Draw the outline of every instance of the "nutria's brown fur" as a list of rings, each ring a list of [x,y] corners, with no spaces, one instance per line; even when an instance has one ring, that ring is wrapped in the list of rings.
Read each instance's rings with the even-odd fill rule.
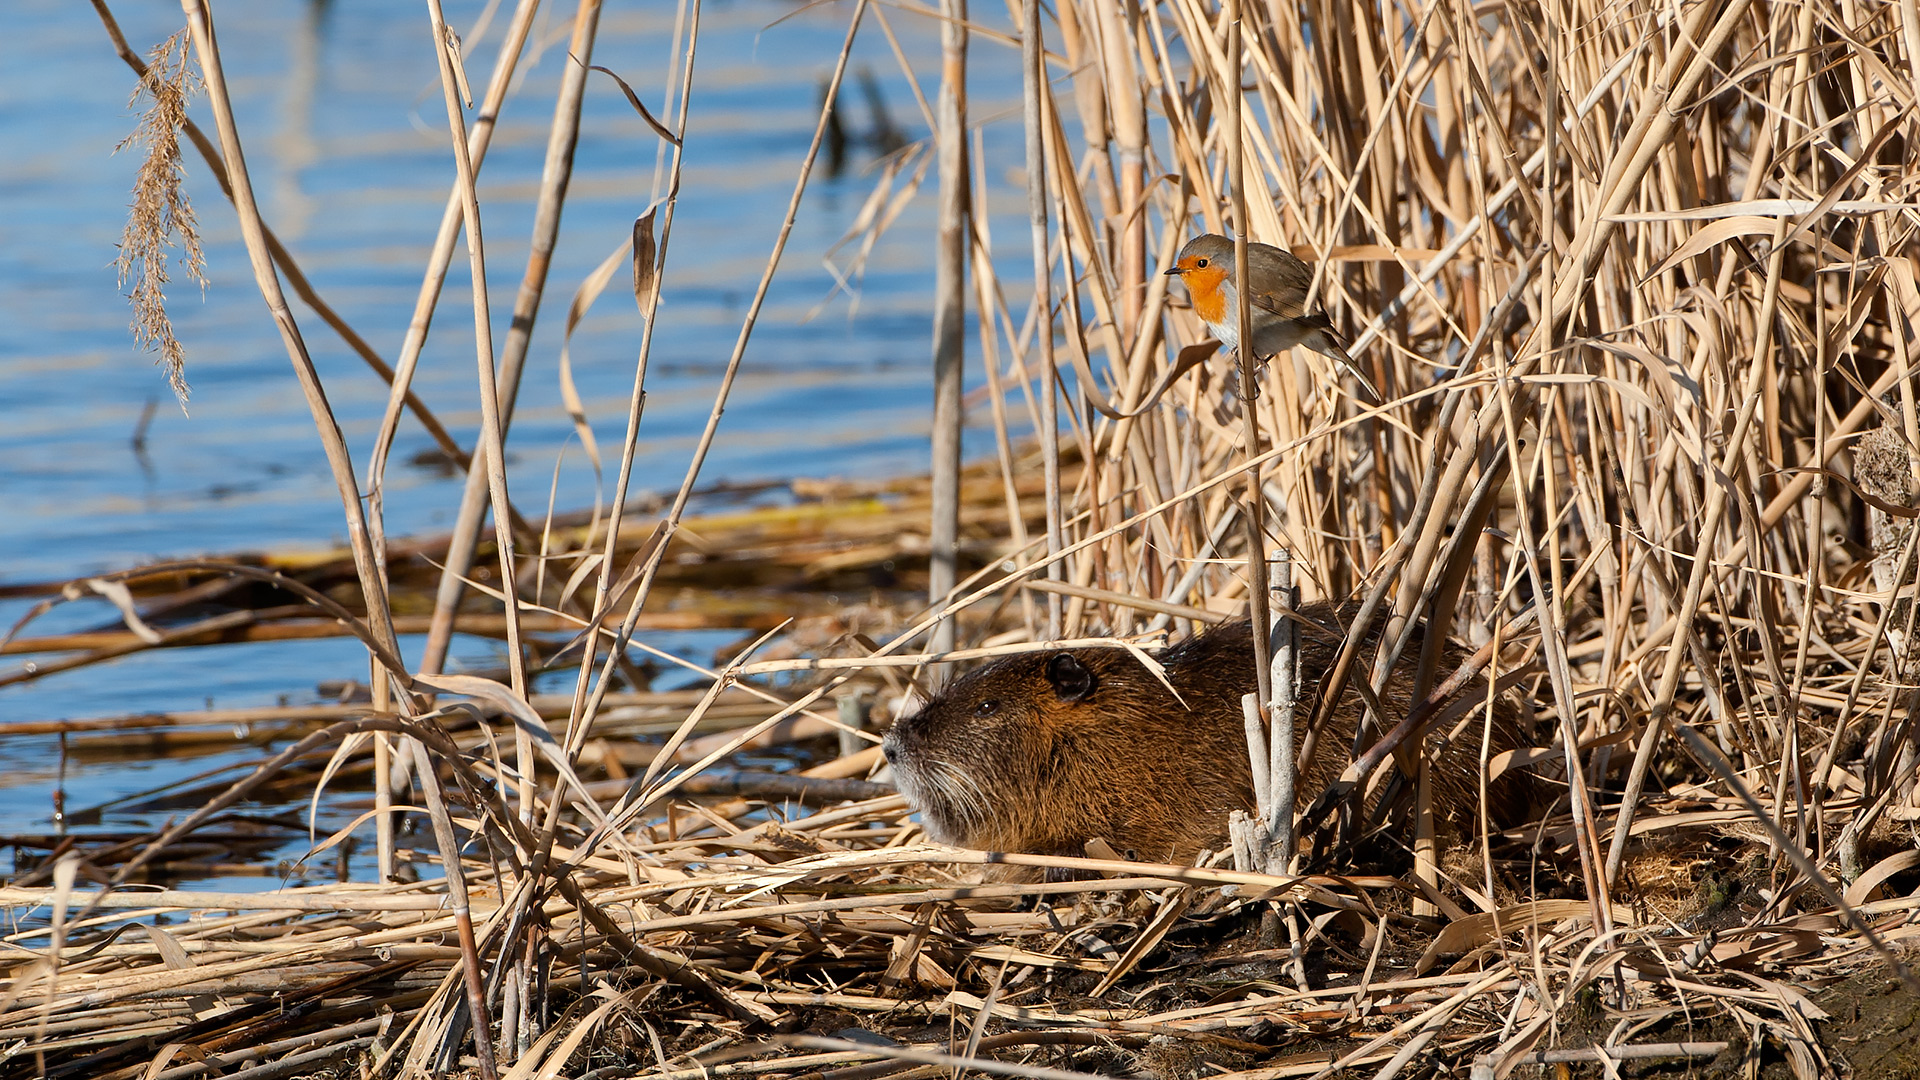
[[[883,743],[897,783],[937,841],[986,850],[1080,856],[1091,838],[1102,838],[1116,851],[1142,860],[1184,863],[1225,845],[1229,811],[1255,808],[1240,698],[1256,689],[1250,624],[1239,621],[1191,638],[1159,657],[1178,699],[1126,650],[1098,648],[1019,654],[987,664],[961,677],[916,713],[897,722]],[[1479,807],[1479,727],[1472,722],[1429,768],[1434,814],[1457,831],[1471,831]],[[1297,786],[1302,808],[1346,767],[1361,706],[1351,689],[1324,728],[1313,760]],[[1299,613],[1325,631],[1301,630],[1301,702],[1312,703],[1321,677],[1331,666],[1345,623],[1332,605],[1315,604]],[[1517,820],[1529,801],[1530,780],[1507,773],[1490,787],[1489,812],[1495,822]],[[1492,753],[1522,745],[1518,711],[1503,699],[1495,710]],[[1410,710],[1410,658],[1382,696],[1390,728]],[[1455,648],[1441,678],[1465,655]],[[1429,748],[1446,731],[1437,728],[1425,740]],[[1485,682],[1477,681],[1468,693],[1485,694]]]

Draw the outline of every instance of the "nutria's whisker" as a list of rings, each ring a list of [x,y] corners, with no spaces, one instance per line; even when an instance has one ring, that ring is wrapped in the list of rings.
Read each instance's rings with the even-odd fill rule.
[[[968,826],[983,824],[988,817],[989,797],[976,778],[969,772],[958,768],[950,762],[943,762],[941,768],[951,800]]]
[[[944,763],[936,763],[926,771],[927,788],[938,797],[931,800],[923,817],[930,828],[937,825],[939,832],[946,835],[960,835],[973,820],[974,810],[965,800],[965,792],[957,789],[948,771],[950,767]]]

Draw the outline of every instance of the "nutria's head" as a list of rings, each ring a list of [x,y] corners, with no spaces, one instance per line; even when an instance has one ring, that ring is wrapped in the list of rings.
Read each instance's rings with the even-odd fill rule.
[[[1017,851],[1027,846],[1026,823],[1037,817],[1036,804],[1046,801],[1069,762],[1076,711],[1094,698],[1103,680],[1096,668],[1110,667],[1088,651],[1021,654],[993,662],[964,675],[914,713],[895,723],[882,744],[900,790],[921,814],[926,831],[937,842]]]
[[[1118,853],[1152,861],[1184,861],[1221,842],[1229,810],[1253,805],[1239,696],[1252,688],[1251,641],[1243,627],[1189,642],[1161,656],[1166,682],[1123,648],[1091,648],[1019,654],[985,666],[957,680],[914,715],[898,721],[883,743],[898,784],[935,840],[982,849],[1055,855],[1084,855],[1089,841],[1099,837]]]

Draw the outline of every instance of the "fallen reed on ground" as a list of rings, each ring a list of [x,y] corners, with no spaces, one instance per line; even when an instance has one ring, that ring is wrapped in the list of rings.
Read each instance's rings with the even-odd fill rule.
[[[1059,0],[991,5],[838,5],[852,39],[902,17],[944,17],[943,95],[927,112],[941,166],[942,310],[970,316],[998,458],[970,480],[936,462],[929,519],[836,536],[847,501],[794,495],[822,512],[751,559],[684,525],[700,472],[830,118],[825,110],[685,480],[655,506],[627,490],[683,154],[699,152],[686,94],[697,75],[699,4],[685,5],[655,128],[668,148],[665,186],[579,301],[589,303],[629,259],[646,328],[610,497],[566,529],[515,510],[498,461],[508,435],[494,391],[522,379],[592,54],[599,4],[577,6],[534,243],[510,334],[492,349],[482,242],[471,246],[483,430],[463,448],[408,390],[425,316],[389,365],[314,294],[252,205],[206,5],[185,3],[215,133],[185,132],[227,186],[340,486],[351,550],[326,568],[171,566],[80,586],[124,605],[127,638],[41,645],[92,650],[71,664],[313,615],[366,641],[374,675],[365,700],[148,842],[55,851],[31,887],[0,892],[18,913],[1,1014],[8,1074],[66,1076],[374,1074],[927,1077],[957,1069],[1025,1075],[1482,1075],[1599,1060],[1781,1067],[1802,1078],[1838,1070],[1811,985],[1853,975],[1854,1001],[1883,996],[1915,927],[1914,518],[1915,96],[1920,19],[1911,3],[1706,0],[1684,4]],[[1409,867],[1305,866],[1301,876],[1052,859],[1080,880],[980,885],[977,853],[923,847],[899,800],[804,785],[757,800],[688,788],[751,737],[803,712],[831,731],[858,689],[897,700],[928,631],[950,626],[959,647],[1180,629],[1262,608],[1265,556],[1284,548],[1305,599],[1349,597],[1473,642],[1530,704],[1561,798],[1531,829],[1481,837],[1478,863],[1449,863],[1416,842]],[[876,566],[914,567],[866,588],[886,616],[743,643],[655,753],[623,758],[615,706],[635,682],[633,632],[668,613],[659,586],[688,566],[784,567],[796,610]],[[290,890],[251,898],[143,891],[129,884],[288,767],[324,789],[351,766],[371,777],[379,877],[427,868],[429,881]],[[1287,246],[1316,266],[1313,287],[1383,401],[1315,353],[1277,356],[1246,384],[1161,271],[1200,230]],[[426,585],[380,518],[386,447],[409,411],[470,464],[466,503]],[[476,110],[461,106],[469,56],[438,49],[457,179],[419,295],[429,313],[460,239],[482,236],[473,184],[536,6],[520,2]],[[389,413],[365,473],[338,435],[280,277],[394,386]],[[1029,46],[1023,160],[988,160],[958,91],[969,50]],[[986,179],[1015,169],[1027,185],[1034,283],[1001,280]],[[451,632],[483,626],[510,646],[498,680],[439,674]],[[734,736],[680,753],[737,684],[759,697]],[[874,755],[851,742],[811,766],[818,780],[864,780]],[[534,704],[529,671],[577,670],[572,692]],[[857,246],[888,242],[882,188]],[[908,594],[930,554],[936,603],[921,610]],[[765,665],[765,647],[838,663]],[[1322,686],[1381,677],[1384,656]],[[402,629],[428,633],[424,657],[399,648]],[[801,795],[836,804],[794,817]]]

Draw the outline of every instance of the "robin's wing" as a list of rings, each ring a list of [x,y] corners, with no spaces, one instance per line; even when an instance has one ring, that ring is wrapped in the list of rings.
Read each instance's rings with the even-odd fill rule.
[[[1305,307],[1306,294],[1312,279],[1312,268],[1288,251],[1270,245],[1254,243],[1248,245],[1248,261],[1249,277],[1259,286],[1249,291],[1249,303],[1286,319],[1297,319],[1307,314]]]
[[[1299,317],[1296,321],[1303,331],[1319,330],[1329,345],[1344,351],[1345,339],[1334,326],[1324,310],[1317,310],[1310,314]]]
[[[1347,351],[1344,340],[1324,311],[1317,306],[1311,312],[1305,311],[1305,297],[1312,278],[1312,267],[1287,251],[1264,244],[1253,244],[1248,251],[1250,276],[1269,287],[1249,294],[1249,303],[1293,322],[1281,341],[1302,343],[1332,358],[1345,367],[1375,401],[1384,400]]]

